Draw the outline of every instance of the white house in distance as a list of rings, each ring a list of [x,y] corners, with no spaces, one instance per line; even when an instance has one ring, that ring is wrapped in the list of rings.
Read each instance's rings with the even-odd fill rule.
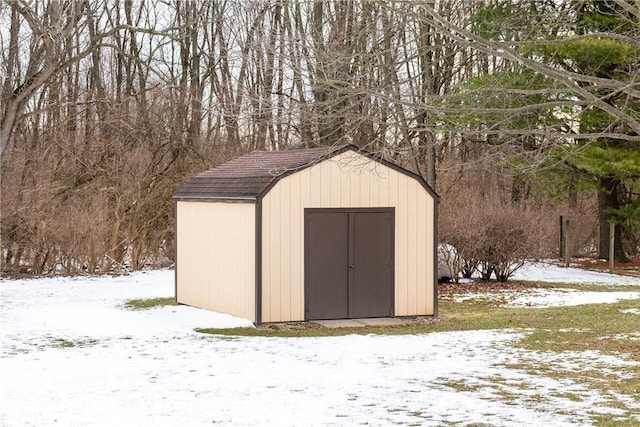
[[[437,195],[420,176],[351,145],[277,151],[255,151],[197,175],[177,190],[174,197],[176,204],[176,299],[179,303],[239,316],[258,323],[350,318],[428,315],[437,315]]]

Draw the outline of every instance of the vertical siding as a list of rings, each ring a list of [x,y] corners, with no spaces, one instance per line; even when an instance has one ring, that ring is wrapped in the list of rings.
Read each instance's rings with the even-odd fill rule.
[[[271,271],[268,277],[269,289],[269,293],[262,293],[263,301],[266,299],[266,303],[270,306],[272,321],[283,321],[280,310],[281,277],[281,258],[286,255],[281,252],[281,244],[286,245],[280,233],[282,228],[289,225],[280,216],[284,192],[286,196],[290,196],[281,187],[280,191],[273,194],[269,211],[270,216],[279,218],[278,221],[263,222],[263,226],[268,229],[271,237],[268,242],[262,241],[263,251],[274,254],[279,254],[279,256],[270,259],[269,263]],[[285,247],[283,252],[291,252]],[[290,199],[286,197],[284,199],[285,203]]]
[[[426,259],[431,260],[437,259],[435,248],[438,242],[436,240],[436,226],[434,217],[436,210],[435,199],[429,196],[426,201],[427,203],[427,211],[432,214],[427,218],[426,229],[426,239],[429,243],[426,247]],[[427,286],[427,312],[430,314],[434,314],[436,308],[434,304],[434,295],[436,291],[435,287],[438,286],[434,277],[436,274],[437,264],[431,266],[431,269],[426,269],[424,274],[427,274],[426,280],[430,283],[433,282],[433,286]]]
[[[331,162],[324,162],[328,170],[324,173],[329,177],[330,181],[330,198],[329,207],[339,207],[348,196],[342,198],[341,186],[341,182],[343,178],[339,165],[335,163]]]
[[[381,206],[381,199],[380,195],[382,191],[388,191],[388,189],[383,189],[385,183],[377,173],[380,168],[376,168],[375,165],[370,165],[367,172],[375,176],[376,176],[376,180],[371,184],[367,191],[369,198],[369,204],[372,206]]]
[[[264,255],[262,255],[262,262],[260,265],[262,277],[260,285],[262,287],[261,298],[262,298],[260,310],[263,319],[272,319],[271,308],[271,301],[266,302],[268,297],[273,291],[270,286],[272,282],[271,275],[272,265],[270,262],[266,263],[264,261]],[[261,239],[262,249],[261,253],[273,253],[273,249],[271,247],[271,228],[269,224],[271,221],[268,222],[263,220],[262,223],[262,234]],[[271,197],[262,200],[262,217],[264,218],[265,212],[272,212],[276,209],[272,209]],[[258,323],[262,320],[258,319]]]
[[[353,152],[347,152],[293,174],[279,181],[263,199],[262,212],[262,322],[293,321],[304,320],[304,208],[395,207],[395,312],[396,316],[433,314],[433,276],[434,200],[419,182],[399,172]]]
[[[283,185],[281,193],[282,195],[280,203],[280,227],[279,234],[281,239],[280,248],[281,257],[278,261],[280,265],[279,272],[279,295],[280,313],[283,313],[283,308],[291,306],[292,293],[291,290],[291,278],[293,273],[292,268],[288,268],[290,265],[291,252],[294,250],[291,244],[291,230],[293,225],[291,211],[291,200],[292,196],[291,189],[291,180],[287,180],[281,184]]]
[[[354,167],[354,171],[348,175],[346,182],[349,187],[349,191],[348,196],[342,206],[363,206],[362,199],[362,195],[360,189],[360,182],[362,179],[360,175],[361,172]],[[345,195],[346,197],[346,190]]]
[[[395,191],[390,194],[390,198],[395,196],[398,208],[396,212],[397,227],[396,246],[397,250],[395,259],[396,275],[396,293],[399,297],[396,301],[396,313],[410,313],[409,306],[410,292],[415,284],[409,281],[408,260],[409,244],[411,235],[409,231],[410,227],[408,220],[408,212],[407,208],[408,204],[407,184],[408,176],[398,174],[396,182]]]
[[[408,300],[407,311],[415,313],[418,312],[419,290],[420,286],[418,280],[418,271],[420,267],[417,256],[422,242],[415,238],[419,230],[418,221],[417,198],[417,189],[415,185],[411,185],[407,181],[407,254],[407,259],[406,263],[407,267],[407,281],[408,285],[407,300]]]
[[[355,165],[355,174],[358,178],[359,184],[359,191],[360,199],[359,204],[366,206],[371,206],[371,202],[370,191],[371,187],[378,185],[377,181],[367,168],[360,166]]]
[[[429,308],[429,302],[427,299],[428,294],[426,286],[418,286],[416,294],[416,312],[433,312],[433,307]],[[418,216],[416,219],[416,234],[419,236],[426,236],[427,241],[432,242],[427,233],[428,222],[426,217],[422,217]],[[428,259],[427,247],[425,245],[417,244],[415,254],[416,266],[420,260]],[[430,279],[426,268],[416,268],[417,279],[417,284],[424,283],[428,283],[429,280],[433,280],[432,275]],[[416,212],[428,212],[428,201],[424,198],[416,197]]]
[[[288,274],[287,281],[288,291],[289,295],[286,301],[290,306],[289,314],[304,310],[304,299],[303,288],[297,285],[304,277],[301,263],[290,264],[290,263],[291,253],[303,253],[302,239],[296,239],[296,230],[303,228],[303,218],[295,213],[297,208],[291,202],[287,208],[289,212],[290,224],[287,237],[291,252],[287,258],[281,260],[283,270],[286,270]],[[302,175],[298,174],[294,174],[290,177],[291,184],[290,195],[296,194],[302,197],[308,197],[308,191],[303,191],[302,187],[303,183]],[[289,270],[285,267],[290,265]],[[302,196],[304,192],[307,196]]]
[[[177,299],[179,303],[196,306],[224,313],[229,313],[255,322],[255,203],[237,203],[178,201],[176,210],[177,214]]]

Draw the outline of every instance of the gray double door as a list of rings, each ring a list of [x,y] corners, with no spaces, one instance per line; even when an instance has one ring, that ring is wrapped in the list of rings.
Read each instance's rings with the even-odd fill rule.
[[[305,316],[307,320],[377,317],[394,316],[394,208],[368,208],[366,209],[305,209]]]

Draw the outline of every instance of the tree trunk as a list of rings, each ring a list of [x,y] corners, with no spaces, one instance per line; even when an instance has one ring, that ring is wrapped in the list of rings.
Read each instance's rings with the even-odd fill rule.
[[[600,187],[598,191],[598,208],[599,230],[599,239],[598,258],[609,260],[610,240],[610,229],[609,223],[614,217],[611,215],[610,210],[619,208],[618,190],[620,185],[620,181],[614,178],[600,178]],[[616,223],[615,230],[614,257],[617,262],[627,262],[628,260],[622,246],[622,230],[620,225]]]

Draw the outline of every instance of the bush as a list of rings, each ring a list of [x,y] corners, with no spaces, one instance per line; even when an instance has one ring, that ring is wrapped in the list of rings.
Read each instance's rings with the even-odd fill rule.
[[[454,250],[440,250],[440,256],[447,264],[453,276],[453,280],[457,282],[460,276],[469,277],[476,272],[485,280],[489,280],[493,275],[500,282],[506,282],[527,259],[534,259],[546,256],[551,252],[548,243],[553,240],[554,225],[549,224],[540,213],[522,206],[501,203],[494,201],[468,200],[465,207],[459,206],[455,209],[450,208],[439,216],[441,248],[455,247]]]
[[[471,277],[475,270],[475,266],[470,262],[471,256],[473,238],[472,234],[475,227],[468,222],[475,219],[468,215],[468,211],[460,211],[455,214],[449,214],[445,216],[440,215],[439,222],[441,243],[438,248],[438,252],[439,261],[446,265],[454,282],[458,284],[460,276],[465,277]]]
[[[546,252],[544,245],[546,234],[543,230],[540,217],[523,209],[509,206],[500,208],[486,209],[482,215],[484,225],[480,231],[480,239],[473,244],[469,252],[472,258],[480,260],[480,264],[484,266],[482,273],[483,279],[489,280],[493,272],[498,282],[506,282],[518,268],[522,266],[527,259],[538,258],[544,256]]]

